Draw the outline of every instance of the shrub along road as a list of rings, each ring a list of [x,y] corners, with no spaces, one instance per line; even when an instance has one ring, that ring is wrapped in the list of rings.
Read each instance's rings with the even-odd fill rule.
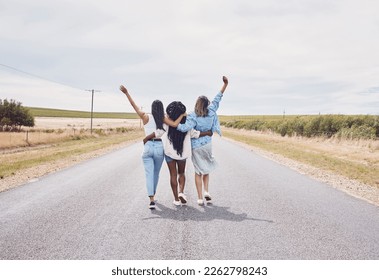
[[[249,150],[214,136],[214,153],[220,165],[210,178],[210,189],[215,204],[202,207],[197,205],[191,160],[187,165],[187,183],[188,205],[177,207],[172,204],[173,199],[169,185],[168,168],[163,163],[157,197],[157,210],[149,210],[145,187],[144,173],[141,159],[142,145],[138,143],[41,178],[36,182],[0,193],[0,259],[379,259],[379,208],[307,177],[258,155]]]

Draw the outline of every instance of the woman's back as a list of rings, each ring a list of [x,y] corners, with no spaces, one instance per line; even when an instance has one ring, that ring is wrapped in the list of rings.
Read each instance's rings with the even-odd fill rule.
[[[149,135],[154,132],[155,132],[156,128],[157,130],[156,123],[152,114],[147,114],[148,118],[148,122],[145,124],[144,125],[145,136]]]
[[[202,116],[199,115],[195,112],[190,113],[188,116],[185,124],[179,124],[177,129],[181,131],[188,131],[192,128],[201,132],[204,132],[210,130],[217,133],[221,134],[220,127],[217,116],[216,112],[219,107],[219,104],[223,96],[221,92],[219,92],[206,108],[208,109],[206,115]],[[213,137],[207,136],[199,138],[191,139],[192,149],[197,148],[207,144],[211,142],[212,138]]]

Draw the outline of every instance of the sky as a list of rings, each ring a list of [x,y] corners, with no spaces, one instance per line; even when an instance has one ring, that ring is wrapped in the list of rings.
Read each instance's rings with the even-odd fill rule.
[[[159,98],[166,107],[171,101],[182,101],[191,112],[199,95],[205,95],[212,99],[222,86],[222,75],[228,76],[229,82],[219,109],[219,114],[228,115],[321,114],[379,114],[379,1],[375,0],[205,0],[176,1],[82,0],[32,0],[0,0],[0,99],[14,99],[26,106],[91,111],[91,92],[85,90],[98,90],[94,96],[94,112],[133,112],[132,108],[123,94],[118,90],[121,84],[126,86],[136,103],[146,111],[150,111],[152,101]]]

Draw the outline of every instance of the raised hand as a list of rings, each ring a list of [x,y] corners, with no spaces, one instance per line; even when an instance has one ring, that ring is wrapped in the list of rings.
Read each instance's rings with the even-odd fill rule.
[[[222,94],[223,94],[225,90],[228,85],[228,78],[225,76],[223,76],[223,81],[224,83],[220,91]]]
[[[128,94],[128,92],[126,88],[122,85],[121,84],[120,89],[124,94]]]

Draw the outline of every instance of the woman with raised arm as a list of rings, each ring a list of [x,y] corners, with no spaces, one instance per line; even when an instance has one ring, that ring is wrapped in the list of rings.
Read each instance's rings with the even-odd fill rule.
[[[204,205],[204,199],[209,203],[212,199],[209,193],[209,174],[216,168],[217,164],[212,154],[212,137],[207,136],[196,139],[191,139],[192,149],[192,160],[195,170],[195,180],[198,196],[198,205]],[[206,96],[199,96],[195,105],[195,111],[189,114],[184,124],[179,124],[177,128],[179,131],[184,132],[194,129],[202,132],[210,130],[221,135],[220,126],[216,112],[219,108],[219,104],[223,96],[225,90],[228,84],[228,79],[223,75],[223,85],[219,93],[215,97],[211,103]],[[203,186],[204,188],[204,198],[203,195]]]
[[[156,194],[160,171],[164,157],[163,146],[160,138],[152,138],[144,144],[144,150],[142,156],[145,172],[147,193],[150,199],[149,209],[155,209],[155,202],[154,198]],[[126,96],[134,109],[143,122],[145,134],[146,136],[154,132],[158,129],[163,129],[163,123],[166,123],[170,125],[177,126],[184,115],[179,117],[175,122],[165,117],[163,104],[160,100],[156,100],[152,103],[151,110],[151,114],[143,112],[136,104],[125,87],[121,84],[120,89]]]

